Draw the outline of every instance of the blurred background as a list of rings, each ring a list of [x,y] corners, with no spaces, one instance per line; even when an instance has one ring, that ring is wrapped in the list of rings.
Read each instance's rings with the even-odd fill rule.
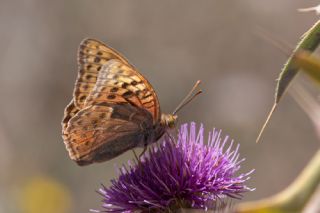
[[[92,37],[105,42],[125,55],[153,85],[158,94],[163,112],[171,112],[186,94],[196,80],[201,79],[204,92],[197,100],[183,109],[179,115],[180,123],[192,121],[203,122],[208,131],[213,127],[220,128],[241,144],[241,153],[246,159],[241,172],[257,169],[248,185],[258,189],[245,195],[244,200],[253,200],[269,196],[285,188],[300,172],[319,147],[319,142],[308,118],[289,95],[285,96],[273,116],[261,142],[256,144],[255,139],[274,101],[274,90],[279,72],[286,60],[286,55],[253,33],[257,27],[261,27],[294,46],[305,31],[311,27],[318,18],[314,13],[298,13],[296,9],[317,5],[319,1],[288,0],[284,1],[228,0],[204,0],[200,1],[184,0],[141,1],[123,0],[116,1],[106,0],[60,0],[52,1],[30,0],[18,1],[0,0],[0,73],[0,212],[34,213],[39,212],[88,212],[88,209],[100,209],[101,197],[95,192],[102,183],[108,186],[115,175],[114,164],[120,165],[133,157],[131,151],[109,162],[80,167],[70,160],[61,137],[61,121],[64,109],[71,99],[74,84],[77,74],[77,64],[76,59],[78,46],[83,38]],[[310,83],[308,79],[298,75],[296,80]]]

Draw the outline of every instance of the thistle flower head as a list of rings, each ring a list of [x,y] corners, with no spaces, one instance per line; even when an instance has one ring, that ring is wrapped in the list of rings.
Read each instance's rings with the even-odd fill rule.
[[[243,193],[252,190],[245,185],[245,181],[249,179],[249,175],[252,171],[237,175],[236,173],[240,168],[240,164],[244,159],[239,160],[238,145],[232,150],[233,141],[229,142],[228,137],[221,139],[221,131],[214,130],[209,133],[208,144],[204,145],[204,130],[202,125],[197,132],[195,123],[181,125],[177,140],[167,136],[160,144],[151,146],[147,155],[146,154],[140,162],[128,162],[128,165],[119,169],[120,173],[119,178],[111,181],[112,185],[108,188],[104,186],[98,191],[103,197],[103,212],[165,212],[183,207],[207,209],[217,205],[227,198],[241,198]],[[228,148],[224,148],[228,142]]]

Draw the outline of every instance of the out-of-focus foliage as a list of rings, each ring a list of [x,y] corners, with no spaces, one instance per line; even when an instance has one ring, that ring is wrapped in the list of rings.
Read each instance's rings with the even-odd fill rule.
[[[277,107],[280,100],[284,94],[287,88],[300,69],[302,68],[301,66],[309,66],[308,70],[309,74],[311,71],[310,67],[311,63],[311,59],[307,62],[308,57],[304,57],[308,51],[313,52],[318,46],[320,42],[320,36],[319,38],[320,28],[320,21],[318,21],[303,35],[301,41],[297,45],[291,56],[290,56],[280,73],[278,81],[275,92],[275,100],[270,112],[268,115],[266,120],[261,129],[256,141],[259,141],[263,133],[273,114]],[[316,61],[317,60],[313,60],[313,67]],[[277,40],[272,42],[278,42]],[[281,51],[286,51],[285,49]],[[273,38],[268,38],[271,39]]]
[[[25,185],[21,189],[20,200],[20,204],[21,212],[28,213],[69,213],[71,210],[71,202],[72,200],[69,192],[65,186],[53,179],[45,176],[35,176],[26,181]]]
[[[317,189],[319,185],[320,181],[320,151],[318,151],[314,157],[306,167],[299,177],[287,188],[274,196],[257,201],[239,204],[236,209],[236,212],[243,213],[275,213],[298,212],[302,212],[308,202]],[[317,203],[320,200],[316,200]]]
[[[71,211],[71,199],[70,194],[66,187],[62,185],[62,184],[51,178],[43,176],[36,176],[31,178],[25,182],[21,189],[21,193],[19,197],[20,199],[20,204],[21,212],[30,213],[44,213],[42,212],[51,213],[67,213]]]
[[[310,52],[301,50],[294,54],[293,63],[297,65],[296,66],[300,67],[301,69],[320,85],[320,58],[317,56],[311,55],[311,53]]]
[[[246,213],[291,212],[302,212],[309,202],[319,203],[319,198],[311,201],[312,195],[317,196],[316,192],[319,186],[320,180],[320,150],[318,147],[318,151],[315,156],[300,175],[289,187],[277,194],[271,197],[252,202],[248,202],[239,204],[236,209],[236,212]],[[320,22],[317,22],[304,36],[301,42],[298,44],[296,49],[290,57],[280,75],[280,78],[277,86],[275,103],[263,128],[264,128],[283,94],[285,90],[298,71],[301,69],[320,85],[320,61],[319,57],[312,55],[312,52],[320,42],[319,36],[320,28]],[[320,107],[316,100],[301,86],[294,86],[293,90],[291,93],[293,97],[306,113],[314,124],[315,132],[319,134]],[[312,50],[310,51],[302,50],[305,48]]]

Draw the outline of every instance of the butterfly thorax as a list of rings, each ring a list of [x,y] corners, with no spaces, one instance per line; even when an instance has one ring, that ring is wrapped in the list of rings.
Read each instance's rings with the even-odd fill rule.
[[[158,122],[154,125],[153,130],[154,131],[147,132],[147,138],[148,138],[145,143],[146,144],[153,143],[157,141],[161,138],[168,128],[170,129],[175,128],[177,117],[176,115],[170,114],[162,114],[161,117],[160,122]],[[152,133],[151,134],[151,135],[148,134]]]

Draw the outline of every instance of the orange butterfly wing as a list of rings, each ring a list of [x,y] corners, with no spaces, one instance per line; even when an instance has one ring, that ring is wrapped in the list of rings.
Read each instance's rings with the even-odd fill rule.
[[[85,39],[80,43],[78,51],[78,74],[73,93],[73,99],[65,109],[64,113],[64,117],[62,122],[63,130],[64,131],[70,118],[74,116],[75,112],[79,111],[82,107],[87,97],[90,93],[95,85],[98,74],[103,65],[108,61],[112,59],[117,59],[128,66],[132,66],[122,55],[98,40],[87,38],[89,39]]]
[[[79,47],[78,56],[78,62],[79,70],[73,94],[73,99],[70,103],[65,109],[63,121],[62,120],[63,132],[71,117],[73,117],[75,113],[84,107],[84,103],[93,89],[96,84],[98,74],[104,65],[109,61],[113,59],[116,59],[131,69],[131,73],[133,73],[134,78],[138,78],[142,81],[149,92],[147,96],[141,97],[141,99],[146,98],[150,98],[150,92],[153,99],[152,103],[154,105],[153,109],[149,110],[152,114],[154,119],[154,123],[160,119],[160,108],[158,99],[156,94],[151,85],[122,55],[110,47],[101,42],[94,39],[89,38],[82,41]],[[112,80],[114,83],[115,79]],[[145,105],[148,107],[148,104]]]
[[[103,65],[107,63],[110,59],[118,59],[123,63],[131,66],[127,60],[117,52],[103,43],[99,41],[92,39],[86,39],[81,42],[79,47],[78,54],[78,62],[79,70],[77,79],[75,84],[74,95],[74,103],[78,108],[82,108],[83,104],[95,85],[98,74]]]
[[[144,141],[145,129],[153,127],[152,118],[150,113],[143,109],[135,107],[129,104],[116,105],[114,104],[97,104],[83,109],[76,114],[69,122],[64,137],[70,157],[80,165],[86,165],[95,162],[102,162],[113,158],[128,150],[142,145]]]
[[[154,124],[160,121],[160,107],[158,99],[155,92],[152,87],[142,75],[138,73],[135,69],[124,64],[117,60],[109,60],[102,68],[100,72],[95,86],[92,91],[89,95],[84,104],[84,106],[89,106],[97,103],[106,102],[119,104],[128,102],[137,107],[143,108],[149,111],[152,115]]]
[[[87,39],[81,43],[79,54],[79,73],[75,87],[73,99],[66,109],[64,118],[62,123],[63,127],[63,137],[70,156],[74,160],[80,165],[85,165],[94,162],[101,162],[112,158],[124,152],[137,146],[145,145],[146,141],[145,135],[154,125],[159,123],[161,113],[158,99],[155,92],[149,82],[131,65],[121,55],[102,43],[91,39]]]

